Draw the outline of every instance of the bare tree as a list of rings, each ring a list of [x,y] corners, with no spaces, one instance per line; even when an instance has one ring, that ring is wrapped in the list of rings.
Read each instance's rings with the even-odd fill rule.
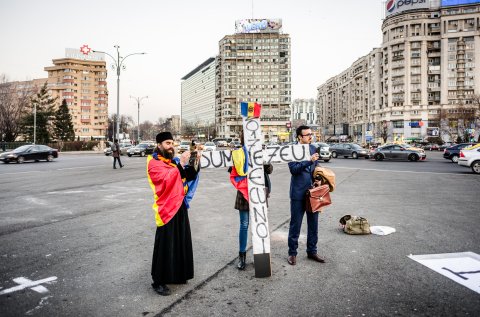
[[[6,75],[2,74],[0,77],[0,140],[8,142],[14,142],[21,132],[22,126],[22,119],[30,103],[30,99],[34,92],[32,89],[23,89],[19,87],[17,83],[9,83]]]
[[[468,129],[470,129],[471,125],[475,123],[476,119],[476,110],[474,104],[468,104],[466,105],[462,103],[454,108],[446,109],[442,109],[440,115],[441,125],[440,129],[441,131],[441,135],[448,135],[449,139],[458,142],[468,141]]]

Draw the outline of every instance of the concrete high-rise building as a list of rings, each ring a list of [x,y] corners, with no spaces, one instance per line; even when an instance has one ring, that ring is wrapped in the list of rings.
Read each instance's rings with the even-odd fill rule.
[[[288,140],[287,123],[290,119],[291,87],[291,61],[290,36],[282,32],[282,20],[252,19],[236,21],[236,32],[232,35],[227,35],[220,40],[216,68],[216,131],[217,137],[231,138],[239,136],[242,129],[242,119],[240,113],[240,102],[256,102],[262,105],[261,117],[263,134],[266,141],[277,141]]]
[[[480,1],[468,0],[423,0],[406,4],[405,0],[400,7],[395,1],[387,1],[385,18],[382,25],[383,41],[379,53],[376,49],[369,54],[373,60],[367,63],[368,68],[377,71],[373,74],[369,70],[365,75],[372,75],[371,80],[367,83],[354,75],[355,65],[318,87],[321,123],[325,124],[330,135],[338,135],[337,129],[333,130],[327,126],[333,125],[358,142],[406,141],[418,141],[440,135],[446,141],[453,141],[474,130],[478,139],[479,122],[475,122],[474,96],[480,94],[480,83],[478,63],[480,59]],[[346,85],[356,88],[343,90],[338,87]],[[340,102],[345,98],[350,101],[346,106]],[[360,100],[363,106],[355,105]]]
[[[213,58],[209,58],[182,78],[181,89],[181,122],[182,126],[187,125],[192,125],[196,127],[203,127],[215,124],[215,81],[216,59],[212,57]]]
[[[71,114],[74,128],[75,136],[81,140],[101,140],[106,138],[108,126],[108,107],[107,72],[104,54],[90,52],[89,48],[85,46],[81,50],[77,49],[66,49],[66,58],[53,59],[53,66],[44,67],[44,70],[48,72],[48,86],[52,96],[57,97],[59,105],[64,98]]]

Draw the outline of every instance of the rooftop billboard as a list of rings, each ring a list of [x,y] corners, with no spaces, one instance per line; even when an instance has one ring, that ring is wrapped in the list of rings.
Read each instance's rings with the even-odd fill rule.
[[[430,8],[430,0],[388,0],[386,1],[385,10],[385,17],[405,11],[414,9],[429,8]],[[437,6],[438,8],[438,3]]]
[[[235,33],[277,33],[281,30],[282,26],[282,19],[245,19],[243,20],[237,20],[235,23]]]
[[[442,6],[449,6],[464,5],[469,4],[480,3],[480,0],[442,0],[441,3]]]

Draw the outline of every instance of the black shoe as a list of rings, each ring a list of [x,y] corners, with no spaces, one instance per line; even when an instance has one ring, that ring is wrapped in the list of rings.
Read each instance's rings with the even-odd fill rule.
[[[160,295],[165,296],[167,296],[171,294],[170,289],[165,284],[161,284],[155,285],[153,282],[152,286],[155,292]]]
[[[237,265],[237,268],[240,270],[244,270],[246,266],[246,252],[239,252],[239,261]]]
[[[116,169],[116,167],[113,167],[113,169]]]
[[[124,165],[121,165],[120,168],[123,168]]]

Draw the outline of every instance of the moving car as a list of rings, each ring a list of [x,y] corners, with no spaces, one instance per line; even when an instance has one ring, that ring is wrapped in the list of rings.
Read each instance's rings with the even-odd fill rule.
[[[7,163],[13,162],[22,163],[26,161],[34,161],[45,160],[49,162],[53,161],[53,159],[58,157],[58,150],[52,148],[45,145],[25,145],[17,148],[9,152],[5,152],[0,155],[0,161]]]
[[[317,153],[319,153],[321,161],[322,160],[324,160],[324,162],[329,162],[332,157],[332,153],[330,151],[330,147],[328,144],[319,142],[317,143],[313,143],[317,148]]]
[[[130,157],[134,155],[138,155],[142,157],[143,157],[148,154],[152,154],[155,147],[153,144],[149,143],[141,143],[134,147],[130,147],[127,151],[127,155]]]
[[[444,150],[443,157],[450,160],[455,163],[457,163],[460,155],[460,151],[465,148],[471,146],[475,145],[475,143],[461,143],[453,146],[449,147]]]
[[[412,161],[425,160],[426,156],[425,151],[422,149],[407,148],[407,147],[397,144],[389,144],[391,145],[386,145],[379,147],[372,152],[373,158],[377,161],[381,161],[385,159],[398,160],[407,160]]]
[[[338,143],[330,145],[330,151],[332,155],[333,158],[338,158],[336,157],[342,156],[345,158],[351,157],[355,159],[359,157],[364,157],[368,159],[370,154],[368,150],[355,143]]]
[[[126,155],[129,148],[133,147],[133,145],[129,144],[120,144],[120,155]],[[104,149],[104,154],[107,156],[111,155],[112,153],[111,147],[108,147]]]
[[[216,150],[216,146],[215,143],[211,142],[206,142],[203,146],[204,151],[214,151]]]
[[[459,166],[470,167],[474,173],[479,174],[480,174],[480,147],[476,147],[476,148],[468,150],[466,149],[461,150],[460,153],[458,160],[458,164]]]

